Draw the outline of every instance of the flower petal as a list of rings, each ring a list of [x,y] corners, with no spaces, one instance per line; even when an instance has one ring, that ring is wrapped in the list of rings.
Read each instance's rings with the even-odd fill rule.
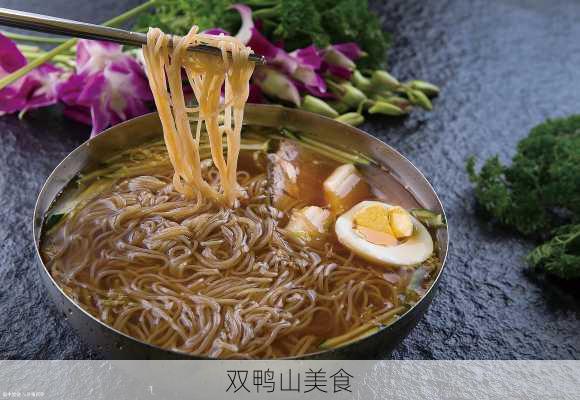
[[[147,77],[143,67],[137,61],[130,57],[126,64],[131,76],[132,89],[131,89],[134,96],[142,99],[143,100],[153,100],[153,96],[151,92]]]
[[[78,74],[92,74],[104,69],[107,64],[127,56],[123,54],[121,45],[109,42],[82,39],[78,41],[77,48],[76,68]]]
[[[285,74],[270,67],[262,67],[258,69],[257,68],[254,74],[255,82],[266,95],[290,102],[297,106],[300,106],[300,97],[298,89],[295,83]]]
[[[290,56],[294,57],[299,60],[302,65],[306,65],[316,70],[320,68],[322,63],[323,59],[319,51],[314,45],[311,45],[302,49],[298,49],[290,53]]]
[[[242,19],[242,25],[235,37],[239,39],[253,50],[256,54],[264,56],[267,60],[269,64],[276,65],[283,69],[287,74],[292,74],[298,66],[298,61],[281,48],[274,45],[264,36],[259,31],[253,22],[251,10],[248,6],[241,4],[236,4],[231,7],[238,11]]]
[[[265,38],[256,28],[252,28],[252,34],[251,38],[247,44],[256,54],[265,56],[269,64],[276,65],[282,68],[286,73],[292,74],[298,66],[298,61],[292,57],[282,49],[274,45]]]
[[[353,71],[356,67],[355,63],[348,57],[340,51],[334,48],[334,46],[328,46],[324,51],[324,61],[329,64],[339,66]]]
[[[0,115],[13,113],[21,110],[25,107],[26,103],[26,99],[18,94],[20,94],[18,88],[12,86],[8,86],[1,90],[0,91]]]
[[[91,137],[93,137],[107,128],[111,123],[111,115],[106,108],[105,102],[99,102],[90,107],[91,113],[91,120],[92,128]]]
[[[296,81],[295,80],[295,85],[301,93],[308,93],[316,97],[326,99],[336,99],[337,97],[331,92],[327,90],[323,92],[323,91],[319,90],[316,86],[305,86],[302,82]]]
[[[349,69],[342,66],[329,64],[326,69],[329,73],[341,79],[350,80],[352,74],[352,70]]]
[[[0,34],[0,78],[19,69],[26,65],[27,63],[26,59],[18,49],[15,43],[4,35]]]
[[[211,35],[218,36],[221,34],[228,36],[230,35],[229,32],[221,28],[211,28],[201,32],[202,34],[206,34]]]
[[[21,88],[21,95],[26,97],[27,101],[24,110],[48,106],[56,103],[58,99],[58,88],[62,75],[62,70],[50,64],[43,64],[29,73],[25,78],[25,82]]]
[[[61,75],[61,70],[49,64],[43,64],[15,82],[0,91],[0,113],[12,113],[29,109],[50,105],[56,103],[57,99],[57,92],[56,88]],[[0,34],[0,76],[6,75],[26,65],[26,60],[13,41]]]
[[[301,66],[299,66],[292,75],[292,77],[302,83],[307,87],[312,87],[316,88],[319,92],[326,92],[326,85],[324,79],[316,72],[313,69]]]
[[[333,44],[331,47],[340,52],[350,59],[353,60],[357,60],[365,54],[360,47],[356,43],[352,42],[346,42],[348,43]]]
[[[103,73],[93,75],[84,81],[84,85],[80,91],[77,100],[76,98],[76,103],[80,105],[89,106],[99,102],[103,96],[104,92],[107,87],[107,83],[105,77]]]
[[[326,92],[326,85],[323,78],[318,72],[323,62],[322,56],[317,48],[313,45],[312,45],[305,48],[296,50],[289,54],[298,61],[298,65],[296,69],[292,74],[292,77],[302,83],[307,87],[314,87],[318,91],[323,93]]]
[[[93,136],[110,126],[130,118],[144,114],[150,110],[148,104],[152,97],[144,70],[140,64],[132,57],[120,51],[120,47],[104,47],[98,42],[93,43],[85,43],[83,51],[91,52],[86,59],[85,68],[73,75],[65,82],[58,87],[59,98],[71,107],[67,107],[67,114],[73,118],[85,122],[90,114],[90,122],[93,126],[92,134]]]
[[[87,125],[91,125],[91,111],[89,107],[79,106],[78,105],[72,106],[67,105],[63,111],[63,115],[71,119],[76,121]]]
[[[229,8],[237,10],[239,13],[242,21],[241,26],[235,37],[241,41],[242,43],[247,45],[253,35],[252,31],[255,27],[252,17],[252,12],[251,8],[246,5],[242,4],[234,4]]]
[[[86,77],[81,75],[73,74],[66,80],[60,83],[57,87],[57,95],[60,100],[66,104],[70,105],[74,104],[78,102],[78,98],[83,88]]]

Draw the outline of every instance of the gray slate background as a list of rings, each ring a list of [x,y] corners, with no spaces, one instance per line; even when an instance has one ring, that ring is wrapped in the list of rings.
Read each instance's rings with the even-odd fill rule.
[[[384,19],[384,28],[394,33],[394,45],[389,54],[390,69],[399,78],[423,78],[442,86],[442,96],[436,101],[434,113],[415,112],[409,119],[392,122],[381,119],[371,120],[364,128],[398,149],[422,170],[438,192],[446,209],[451,229],[451,246],[446,273],[434,302],[425,317],[394,354],[394,358],[481,359],[577,359],[580,355],[580,296],[577,284],[569,285],[527,273],[522,258],[532,247],[532,243],[490,226],[484,219],[476,216],[472,189],[464,171],[465,159],[473,153],[480,159],[497,154],[507,161],[514,152],[515,145],[532,127],[545,119],[580,112],[580,2],[572,0],[439,0],[427,1],[391,0],[372,3]],[[61,159],[88,137],[88,129],[62,118],[56,110],[42,110],[28,114],[22,122],[12,116],[0,118],[0,299],[0,358],[25,359],[31,358],[78,359],[100,357],[82,343],[52,306],[38,278],[34,263],[31,222],[35,198],[44,180]],[[96,22],[102,21],[138,4],[139,0],[0,0],[1,6]]]

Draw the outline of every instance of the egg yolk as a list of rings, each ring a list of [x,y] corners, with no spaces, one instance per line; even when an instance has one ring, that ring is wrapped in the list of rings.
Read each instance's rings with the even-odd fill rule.
[[[392,234],[390,227],[389,220],[389,215],[388,210],[383,207],[377,205],[373,205],[365,208],[357,213],[354,218],[354,221],[357,226],[365,227],[377,231]]]
[[[388,210],[380,206],[369,206],[356,214],[354,218],[355,228],[357,232],[366,240],[371,243],[379,245],[392,246],[397,245],[397,239],[393,234],[390,227]]]

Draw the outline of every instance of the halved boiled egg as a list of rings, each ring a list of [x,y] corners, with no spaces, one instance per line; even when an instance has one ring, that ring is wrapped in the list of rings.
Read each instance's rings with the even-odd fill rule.
[[[338,240],[357,255],[367,260],[381,265],[394,266],[410,266],[418,264],[426,260],[433,252],[433,241],[427,229],[416,219],[401,207],[392,205],[377,201],[364,201],[359,203],[338,218],[335,224],[335,230]]]

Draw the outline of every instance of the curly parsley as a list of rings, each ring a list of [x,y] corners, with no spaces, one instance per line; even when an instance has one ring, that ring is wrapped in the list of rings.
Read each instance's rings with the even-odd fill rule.
[[[475,161],[472,157],[466,165],[471,180],[475,185],[475,194],[478,202],[488,214],[501,224],[510,227],[527,236],[543,239],[552,237],[529,255],[528,260],[534,268],[542,268],[551,273],[564,278],[580,278],[580,115],[565,118],[549,120],[533,128],[528,136],[519,143],[517,151],[510,166],[504,166],[496,156],[486,161],[478,174],[475,170]]]

